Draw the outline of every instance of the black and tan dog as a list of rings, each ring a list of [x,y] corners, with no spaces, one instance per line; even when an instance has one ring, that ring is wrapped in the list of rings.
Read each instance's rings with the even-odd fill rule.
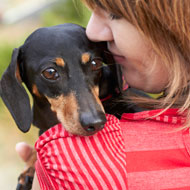
[[[94,43],[89,41],[85,34],[85,29],[77,25],[71,24],[65,24],[46,28],[40,28],[30,35],[22,46],[13,51],[11,62],[1,79],[0,84],[0,93],[3,100],[13,117],[19,129],[24,132],[28,131],[32,123],[40,129],[40,134],[60,122],[68,132],[78,135],[91,135],[102,129],[106,121],[104,109],[99,97],[103,98],[110,94],[114,95],[120,88],[119,82],[117,79],[117,71],[116,67],[111,60],[109,54],[106,54],[106,43]],[[35,156],[29,165],[22,178],[33,175],[33,169],[29,168],[34,164]],[[33,108],[31,111],[29,97],[25,89],[22,85],[22,81],[26,85],[33,98]],[[21,184],[18,189],[22,189]]]
[[[122,79],[119,67],[115,65],[111,56],[106,49],[106,42],[95,43],[88,40],[85,34],[85,29],[80,26],[73,24],[66,24],[45,28],[41,28],[32,33],[21,47],[14,50],[12,55],[12,59],[0,82],[0,93],[3,100],[13,117],[19,129],[24,132],[27,132],[32,124],[40,129],[40,134],[56,124],[61,122],[65,129],[71,133],[78,135],[92,135],[102,129],[106,121],[105,112],[120,116],[122,112],[131,112],[140,111],[140,109],[130,104],[114,103],[115,98],[119,96],[122,88]],[[27,169],[23,172],[19,178],[18,190],[26,190],[31,188],[32,180],[34,172],[34,164],[36,160],[35,151],[27,165]],[[29,97],[22,83],[26,83],[25,84],[33,98],[33,107],[31,111]],[[102,103],[100,100],[111,96],[111,98]],[[133,91],[131,88],[128,92]]]
[[[21,47],[14,50],[11,63],[1,79],[0,87],[1,91],[1,97],[11,113],[19,129],[24,132],[28,131],[32,123],[39,128],[41,133],[59,122],[62,123],[66,130],[74,134],[83,135],[91,135],[102,129],[106,120],[103,107],[99,99],[99,92],[102,97],[107,94],[107,89],[117,85],[112,83],[106,84],[104,80],[104,70],[109,71],[110,67],[105,69],[103,62],[106,62],[103,55],[105,44],[101,43],[93,43],[89,41],[85,35],[85,31],[82,27],[72,24],[62,25],[39,29],[33,33],[29,37]],[[24,88],[21,84],[23,81],[32,95],[34,103],[33,108],[33,113],[31,110],[28,96]],[[102,91],[98,92],[101,83]]]

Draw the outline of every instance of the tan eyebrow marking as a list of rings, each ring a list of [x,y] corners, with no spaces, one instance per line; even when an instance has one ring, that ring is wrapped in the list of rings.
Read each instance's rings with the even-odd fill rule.
[[[88,53],[83,53],[81,57],[81,60],[83,64],[87,64],[85,63],[89,62],[90,58],[90,54]]]
[[[55,60],[55,61],[58,66],[64,67],[65,65],[65,63],[63,59],[59,57],[58,56]]]

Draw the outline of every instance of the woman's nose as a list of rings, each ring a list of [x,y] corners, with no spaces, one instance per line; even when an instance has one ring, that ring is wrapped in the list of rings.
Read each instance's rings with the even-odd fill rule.
[[[99,41],[112,41],[113,37],[112,39],[112,33],[110,28],[107,22],[106,17],[104,20],[103,18],[98,16],[96,13],[92,13],[91,17],[88,23],[86,30],[86,34],[88,38],[92,41],[98,42]]]

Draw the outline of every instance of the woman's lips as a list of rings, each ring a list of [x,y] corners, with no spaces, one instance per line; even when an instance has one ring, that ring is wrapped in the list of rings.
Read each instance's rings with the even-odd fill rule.
[[[113,53],[113,57],[116,63],[121,64],[123,64],[125,61],[125,57],[123,56],[118,55],[114,54]]]

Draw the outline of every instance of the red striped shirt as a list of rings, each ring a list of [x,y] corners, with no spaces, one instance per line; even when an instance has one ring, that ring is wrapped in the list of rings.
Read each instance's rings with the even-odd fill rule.
[[[178,130],[181,125],[184,121],[184,118],[178,114],[177,109],[170,109],[159,116],[153,118],[152,116],[158,114],[161,110],[145,111],[140,113],[130,114],[123,114],[121,121],[121,128],[123,132],[123,137],[125,142],[126,158],[126,165],[128,185],[128,190],[190,190],[190,138],[189,129],[184,131]],[[149,119],[147,120],[147,116]]]
[[[103,130],[92,136],[88,137],[74,136],[65,131],[61,124],[56,125],[41,135],[35,146],[37,151],[38,159],[36,166],[36,171],[39,181],[42,190],[57,190],[61,189],[84,190],[123,190],[127,189],[132,190],[190,190],[190,137],[189,130],[183,131],[176,131],[184,121],[184,118],[178,114],[176,109],[171,109],[154,118],[152,116],[158,114],[161,110],[146,111],[133,114],[123,114],[120,121],[115,117],[111,115],[107,115],[107,122]]]
[[[36,166],[36,170],[40,185],[43,190],[75,189],[86,190],[109,190],[114,189],[116,190],[127,189],[126,158],[125,150],[120,127],[120,123],[118,119],[111,115],[107,115],[107,122],[104,129],[96,134],[88,137],[74,136],[65,131],[61,124],[58,124],[41,135],[35,146],[37,151],[38,159]]]

